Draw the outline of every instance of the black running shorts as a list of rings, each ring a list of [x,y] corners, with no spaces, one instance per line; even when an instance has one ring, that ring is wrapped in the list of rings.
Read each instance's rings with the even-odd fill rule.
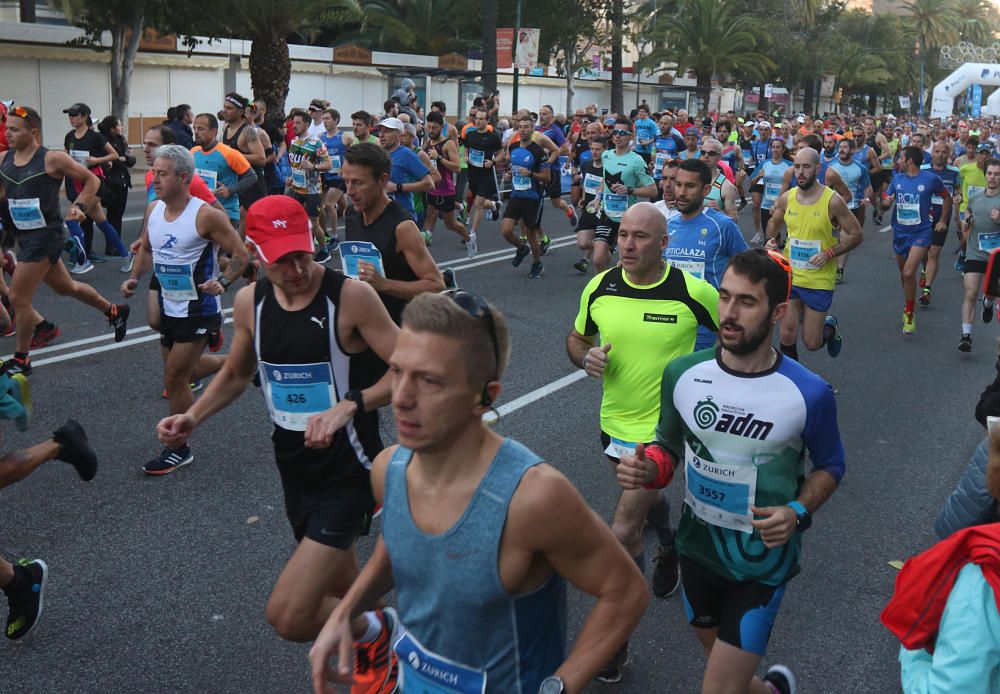
[[[540,222],[542,215],[544,201],[541,199],[517,198],[511,197],[504,209],[503,216],[504,219],[512,219],[516,221],[522,221],[527,229],[532,230],[536,230],[540,229]]]
[[[15,232],[18,245],[17,256],[19,262],[40,262],[47,261],[51,264],[55,264],[65,248],[65,236],[63,230],[55,231],[45,228],[35,230]]]
[[[164,316],[161,309],[160,322],[161,345],[169,349],[176,343],[190,343],[208,339],[210,334],[219,330],[222,323],[221,314],[202,316],[195,316],[183,318]]]
[[[428,193],[426,196],[426,202],[429,207],[432,207],[442,214],[447,214],[455,211],[455,195],[439,196]]]

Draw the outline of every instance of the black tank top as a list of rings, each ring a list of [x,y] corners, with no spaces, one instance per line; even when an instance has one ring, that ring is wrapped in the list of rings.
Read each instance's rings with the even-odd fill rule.
[[[59,200],[62,179],[50,176],[45,170],[45,158],[48,151],[45,147],[39,147],[28,163],[23,166],[17,166],[14,162],[16,153],[13,149],[9,150],[0,167],[0,177],[15,225],[15,233],[19,234],[42,230],[61,233],[63,229]],[[33,223],[25,221],[18,225],[18,219],[25,220],[30,218],[36,200],[45,224],[40,221]]]
[[[867,138],[866,142],[875,152],[877,157],[881,159],[882,153],[882,149],[877,143],[877,139],[874,135]]]
[[[252,166],[258,180],[254,185],[239,194],[239,199],[240,205],[246,209],[255,202],[268,194],[267,185],[263,167],[257,166]],[[246,155],[247,151],[238,147],[239,137],[249,125],[243,122],[232,137],[226,137],[226,132],[228,132],[228,124],[223,130],[223,144]]]
[[[331,446],[326,449],[311,449],[304,446],[304,419],[339,402],[347,392],[373,380],[356,365],[356,355],[348,352],[339,344],[338,315],[341,291],[345,282],[351,281],[333,270],[324,268],[323,279],[317,294],[306,308],[290,312],[281,307],[274,294],[274,287],[265,277],[256,283],[254,295],[255,308],[254,327],[255,349],[264,397],[275,426],[272,438],[279,470],[285,483],[292,482],[314,485],[337,485],[365,481],[372,461],[382,448],[375,411],[356,416],[354,420],[334,435]]]
[[[396,243],[396,230],[399,224],[412,218],[404,208],[394,201],[390,201],[380,216],[369,225],[365,225],[362,214],[357,212],[350,213],[345,220],[345,238],[349,241],[367,241],[373,243],[382,255],[386,278],[398,281],[416,281],[418,277],[407,263],[402,253],[398,251]],[[398,325],[401,323],[401,315],[407,303],[405,299],[380,293],[382,301],[394,322]]]

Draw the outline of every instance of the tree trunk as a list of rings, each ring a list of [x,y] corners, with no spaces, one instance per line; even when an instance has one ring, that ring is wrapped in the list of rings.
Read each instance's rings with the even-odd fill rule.
[[[870,93],[868,101],[868,110],[870,114],[875,115],[877,112],[877,93]]]
[[[268,105],[267,118],[285,118],[285,101],[289,90],[290,72],[290,60],[286,38],[282,35],[270,33],[265,35],[251,37],[252,43],[249,59],[251,86],[255,98],[263,98]]]
[[[623,80],[623,27],[624,21],[623,0],[613,0],[610,20],[612,25],[611,68],[612,77],[611,86],[611,112],[617,114],[624,113]]]
[[[132,7],[133,14],[127,27],[124,22],[113,29],[110,66],[111,88],[111,113],[121,121],[126,137],[128,133],[128,111],[130,99],[130,91],[135,61],[143,31],[144,23],[145,0],[137,0]]]
[[[814,95],[813,90],[814,82],[813,78],[806,78],[803,82],[804,93],[803,96],[803,112],[810,115],[814,114]]]
[[[481,80],[485,96],[497,88],[497,62],[496,43],[497,17],[497,0],[484,0],[483,5],[484,16],[482,38],[483,42],[482,75]]]
[[[696,93],[697,93],[699,102],[698,109],[699,107],[698,117],[703,118],[706,116],[710,108],[710,103],[712,87],[711,80],[711,75],[704,77],[699,75],[697,81]]]
[[[575,80],[575,67],[576,63],[575,46],[569,45],[564,51],[565,62],[566,96],[566,113],[569,120],[572,120],[572,115],[574,108],[573,104],[575,92],[574,84]]]

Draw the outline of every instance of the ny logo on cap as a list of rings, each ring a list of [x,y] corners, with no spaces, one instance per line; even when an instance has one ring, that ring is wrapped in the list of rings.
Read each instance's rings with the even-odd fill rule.
[[[287,224],[286,220],[281,219],[277,219],[272,221],[272,226],[276,228],[287,228]]]

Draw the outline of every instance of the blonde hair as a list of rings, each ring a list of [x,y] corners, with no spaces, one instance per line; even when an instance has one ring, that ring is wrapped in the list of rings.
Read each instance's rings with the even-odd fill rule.
[[[493,322],[496,347],[486,319],[472,316],[448,296],[443,294],[424,293],[414,298],[406,307],[402,316],[403,327],[416,332],[426,332],[455,339],[463,343],[464,348],[462,357],[471,383],[476,385],[500,380],[508,364],[510,352],[510,341],[506,320],[500,311],[487,302]]]

